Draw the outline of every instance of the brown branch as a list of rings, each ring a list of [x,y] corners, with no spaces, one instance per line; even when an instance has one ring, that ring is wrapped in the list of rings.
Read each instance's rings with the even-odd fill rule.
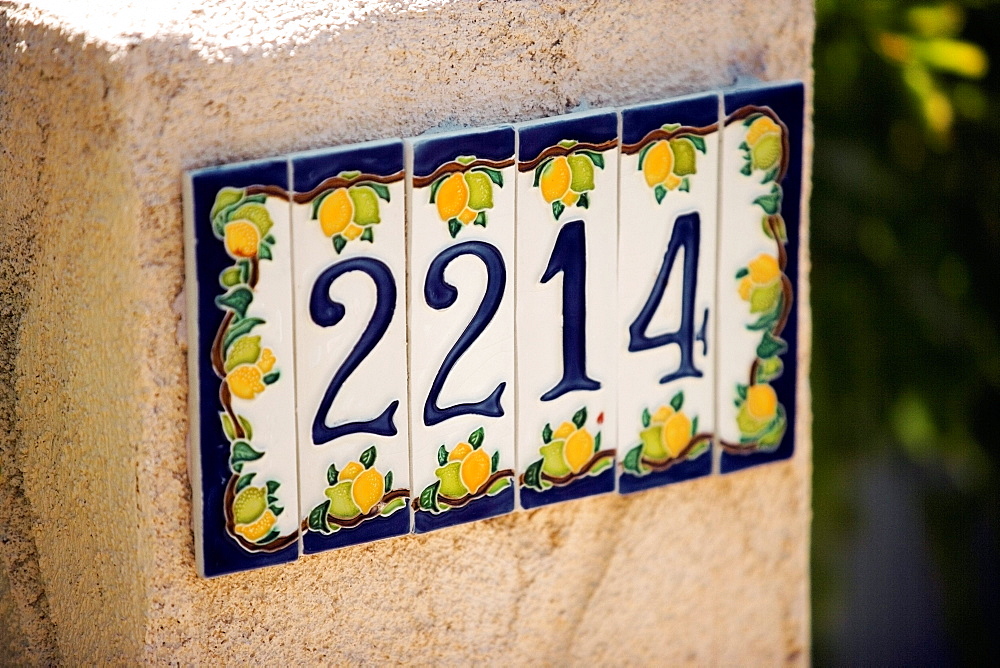
[[[563,486],[580,477],[584,476],[601,460],[609,456],[614,456],[616,450],[612,449],[607,449],[596,452],[588,462],[583,466],[579,472],[571,473],[561,477],[555,477],[543,472],[541,473],[540,478],[550,483],[554,486]],[[524,484],[524,474],[518,477],[519,484]]]
[[[779,336],[786,326],[790,313],[794,297],[790,279],[783,273],[781,277],[782,285],[783,303],[782,312],[772,332],[775,337]]]
[[[701,127],[683,126],[669,131],[661,128],[651,131],[638,142],[631,144],[622,144],[621,149],[622,154],[631,155],[639,152],[647,145],[655,141],[663,140],[667,140],[684,135],[694,135],[705,136],[718,130],[718,122],[707,126]]]
[[[367,520],[378,516],[389,502],[398,498],[406,497],[410,495],[410,490],[401,488],[386,493],[383,497],[368,513],[359,515],[353,518],[347,520],[334,517],[328,514],[327,521],[330,524],[334,524],[341,528],[352,528],[357,526]],[[304,518],[301,523],[301,528],[302,532],[308,531],[308,518]]]
[[[275,185],[250,185],[245,190],[246,196],[251,196],[261,194],[285,200],[290,200],[292,192]]]
[[[227,382],[224,380],[220,385],[219,396],[221,404],[231,419],[233,424],[234,434],[234,438],[246,438],[246,433],[234,410],[232,403],[231,392]]]
[[[662,472],[685,460],[690,452],[699,444],[706,441],[710,441],[714,435],[710,433],[701,433],[692,437],[688,444],[675,457],[662,461],[649,460],[645,457],[641,459],[641,463],[651,470],[651,472]]]
[[[508,167],[514,164],[514,159],[511,158],[500,161],[496,161],[483,159],[478,159],[468,164],[464,164],[456,161],[452,161],[442,164],[433,172],[429,175],[425,176],[413,176],[413,186],[422,188],[430,185],[440,177],[445,174],[452,173],[462,173],[470,170],[476,167],[487,167],[496,169],[500,169]]]
[[[514,474],[513,470],[509,469],[503,469],[495,472],[482,484],[477,492],[468,494],[458,499],[454,499],[439,494],[437,501],[443,505],[446,505],[453,509],[464,507],[473,501],[486,495],[491,487],[498,481],[503,478],[508,477],[513,478]],[[415,497],[412,502],[413,510],[421,510],[419,503],[419,497]]]
[[[787,265],[787,252],[785,248],[785,243],[782,239],[777,226],[777,220],[779,215],[767,215],[767,225],[772,235],[772,237],[777,243],[779,268],[784,271]]]
[[[547,158],[557,156],[564,156],[577,151],[586,150],[600,152],[614,148],[618,145],[618,138],[598,144],[580,142],[568,148],[560,145],[551,146],[542,151],[537,157],[532,160],[518,163],[518,169],[521,172],[527,172],[534,169]]]
[[[790,144],[789,133],[787,126],[770,107],[765,106],[747,105],[735,111],[726,118],[724,125],[727,126],[735,122],[740,121],[754,114],[762,114],[768,117],[778,125],[781,131],[782,142],[781,165],[775,181],[780,182],[785,177],[788,168]]]
[[[229,480],[225,489],[224,500],[224,510],[227,533],[242,547],[251,553],[271,553],[279,551],[292,544],[298,540],[299,533],[298,529],[289,535],[279,537],[265,545],[260,545],[247,540],[235,532],[235,520],[232,510],[233,502],[236,496],[235,487],[239,477],[234,474]]]
[[[720,440],[720,447],[729,454],[750,454],[760,449],[760,444],[755,441],[743,444],[744,443],[737,444]]]
[[[308,192],[293,194],[293,202],[300,204],[308,203],[327,190],[335,188],[342,188],[360,184],[364,182],[372,182],[382,184],[390,184],[402,180],[405,174],[403,170],[390,175],[362,174],[349,178],[338,176],[327,178],[317,186]]]
[[[213,370],[220,379],[224,380],[226,376],[224,368],[224,360],[222,354],[222,343],[224,339],[224,335],[235,313],[231,311],[227,311],[219,328],[215,336],[211,350],[211,358]]]

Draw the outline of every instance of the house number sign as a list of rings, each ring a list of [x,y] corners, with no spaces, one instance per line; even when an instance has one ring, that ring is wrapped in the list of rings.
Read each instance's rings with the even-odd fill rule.
[[[789,458],[794,442],[804,88],[800,82],[765,85],[510,125],[358,144],[194,171],[185,175],[192,479],[198,572],[207,577],[292,561],[306,554],[469,522],[596,494],[634,492]]]

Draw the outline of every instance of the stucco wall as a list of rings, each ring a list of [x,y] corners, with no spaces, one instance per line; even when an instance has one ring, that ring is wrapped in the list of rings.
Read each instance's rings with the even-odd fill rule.
[[[66,0],[0,3],[0,175],[0,571],[0,647],[28,648],[6,656],[26,662],[225,662],[383,659],[428,662],[803,663],[808,660],[809,417],[801,411],[794,459],[721,478],[702,479],[626,498],[600,497],[447,530],[308,557],[290,565],[207,581],[195,578],[186,456],[186,379],[180,174],[185,169],[367,139],[417,135],[434,126],[518,121],[555,115],[579,107],[613,106],[731,85],[737,76],[811,81],[812,3],[801,0],[599,2],[583,0],[344,2],[274,0],[72,3]],[[800,406],[808,406],[808,294],[803,281],[800,320]]]

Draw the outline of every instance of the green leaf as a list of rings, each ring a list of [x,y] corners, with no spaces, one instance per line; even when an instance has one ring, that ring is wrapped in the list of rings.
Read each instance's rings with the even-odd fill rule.
[[[641,171],[643,166],[644,160],[648,152],[656,142],[650,142],[641,149],[638,155],[638,171]]]
[[[239,284],[241,282],[241,272],[239,268],[234,266],[227,269],[221,272],[219,280],[221,287],[230,288]]]
[[[444,175],[433,182],[430,187],[429,198],[429,203],[435,203],[436,201],[437,192],[443,183],[448,177],[448,175]]]
[[[254,461],[263,457],[264,453],[255,450],[250,444],[241,440],[234,443],[231,453],[230,460],[230,466],[237,470],[235,467],[238,465],[241,469],[244,462],[250,461]]]
[[[245,317],[247,309],[253,300],[253,293],[248,287],[239,287],[215,298],[216,305],[221,308],[231,310],[241,319]]]
[[[776,166],[767,172],[760,184],[766,184],[774,181],[780,168]]]
[[[765,331],[763,338],[757,349],[757,357],[763,359],[782,354],[787,350],[787,345],[782,339],[774,337],[769,331]]]
[[[674,411],[680,411],[683,404],[684,399],[684,395],[683,391],[678,391],[669,402]]]
[[[565,139],[558,142],[559,146],[566,149],[570,149],[579,143],[578,141],[570,139]]]
[[[265,242],[272,245],[276,244],[277,242],[274,236],[270,234],[268,234],[264,239]]]
[[[748,390],[748,386],[743,384],[737,384],[736,388],[738,397],[742,400],[746,400]]]
[[[229,187],[224,187],[218,191],[210,213],[210,218],[215,218],[219,212],[240,202],[243,198],[245,190]]]
[[[462,155],[456,157],[455,161],[462,165],[468,165],[476,160],[476,155]]]
[[[267,495],[266,499],[268,504],[272,504],[276,502],[277,502],[277,497],[276,497],[272,495]]]
[[[648,428],[651,423],[651,415],[648,408],[644,408],[642,415],[642,424],[643,428]]]
[[[612,465],[613,460],[610,456],[602,459],[593,465],[588,474],[592,476],[599,473],[607,468]]]
[[[625,470],[641,476],[643,472],[641,468],[642,445],[640,444],[629,450],[623,461],[623,467]]]
[[[749,274],[749,271],[747,267],[742,267],[737,271],[735,275],[735,279],[741,279]]]
[[[510,486],[511,482],[510,478],[504,477],[495,482],[487,491],[487,495],[492,496],[498,493],[509,486]]]
[[[276,382],[280,377],[280,371],[276,370],[263,376],[262,381],[265,385],[270,385]]]
[[[480,171],[486,173],[492,182],[499,187],[503,187],[504,183],[502,173],[498,170],[485,167],[478,167],[471,171]]]
[[[710,449],[710,441],[702,441],[691,449],[687,457],[688,460],[693,460],[697,458]]]
[[[690,192],[690,179],[686,177],[682,179],[682,180],[677,189],[678,191],[683,192]]]
[[[237,494],[250,484],[256,473],[249,473],[240,477],[237,481],[235,487],[235,491]]]
[[[332,243],[335,250],[337,254],[340,254],[346,245],[348,240],[343,235],[337,234],[332,237]]]
[[[275,516],[278,516],[284,511],[284,507],[275,505],[271,505],[270,508]]]
[[[444,444],[442,444],[439,449],[437,453],[437,458],[439,466],[443,466],[447,463],[449,454]]]
[[[748,127],[758,118],[763,115],[760,113],[756,113],[749,115],[743,122],[744,127]]]
[[[398,497],[391,501],[384,507],[380,513],[383,516],[388,516],[406,505],[406,499]]]
[[[699,417],[697,416],[696,415],[692,421],[692,435],[693,435],[697,434],[697,430],[699,421]]]
[[[393,475],[392,471],[388,471],[385,475],[384,482],[385,482],[384,487],[384,493],[387,494],[392,490]]]
[[[585,209],[589,208],[589,193],[581,193],[577,201],[576,206]]]
[[[746,176],[750,176],[752,172],[752,167],[749,161],[741,168],[740,173]]]
[[[598,432],[595,437],[594,442],[594,452],[599,452],[602,441],[602,432]]]
[[[329,506],[331,502],[328,498],[320,504],[313,508],[309,514],[308,523],[308,528],[313,531],[324,533],[330,533],[330,528],[327,519]]]
[[[542,490],[541,471],[542,465],[544,460],[539,459],[527,467],[524,476],[524,485],[540,491]]]
[[[498,449],[493,455],[491,459],[491,473],[495,473],[498,469],[499,463],[499,459],[500,455]]]
[[[438,480],[424,489],[421,493],[419,499],[419,506],[424,509],[434,512],[439,512],[440,510],[437,501],[437,494],[441,481]]]
[[[586,407],[583,407],[574,414],[572,421],[578,429],[583,427],[586,422],[587,418],[587,411]]]
[[[537,187],[539,186],[541,174],[544,169],[554,158],[547,158],[540,163],[535,169],[534,172],[533,187]]]
[[[776,323],[780,316],[782,308],[783,294],[777,300],[775,308],[771,311],[763,315],[756,322],[747,325],[747,330],[756,331],[768,330]]]
[[[482,444],[484,440],[484,429],[481,427],[476,430],[470,434],[469,438],[469,442],[473,449],[478,449]]]
[[[258,255],[261,260],[272,260],[273,258],[270,247],[267,243],[261,243],[259,247],[259,251]]]
[[[369,469],[374,465],[377,455],[376,445],[372,445],[361,454],[359,460],[362,465],[367,469]]]
[[[223,340],[223,353],[225,354],[234,341],[240,337],[249,333],[255,326],[266,323],[263,319],[257,318],[245,318],[230,327],[227,332]]]
[[[366,185],[374,190],[377,196],[384,201],[390,202],[390,192],[388,187],[382,184],[371,182],[365,182]]]
[[[754,200],[754,204],[760,205],[764,210],[767,213],[771,215],[777,214],[780,210],[782,194],[780,189],[776,186],[774,186],[770,195],[761,196]]]
[[[595,166],[601,169],[605,169],[605,162],[604,157],[601,153],[589,150],[583,150],[576,152],[578,153],[587,156]]]
[[[783,362],[780,357],[772,357],[761,360],[757,368],[757,382],[765,382],[773,380],[781,376],[783,372]]]
[[[331,463],[327,470],[326,477],[327,477],[328,485],[333,486],[338,482],[339,476],[339,471],[337,468],[335,463]]]
[[[237,265],[241,273],[241,277],[240,282],[246,283],[249,279],[250,273],[250,264],[249,260],[243,260],[237,261]]]
[[[451,237],[456,239],[457,233],[461,230],[462,226],[461,222],[457,218],[453,218],[448,221],[448,229]]]
[[[264,545],[269,543],[273,541],[280,536],[280,532],[276,529],[272,529],[267,535],[255,542],[259,545]]]
[[[225,413],[220,414],[223,430],[227,438],[231,441],[235,438],[235,431],[233,422],[229,415]]]
[[[547,444],[552,441],[552,437],[553,431],[549,423],[546,424],[542,431],[542,435],[543,443]]]
[[[654,195],[658,204],[665,198],[668,192],[666,188],[662,185],[657,185],[654,189]]]
[[[689,135],[685,134],[687,135],[683,135],[685,139],[689,140],[694,145],[696,149],[706,155],[706,143],[703,137],[696,135]]]
[[[750,148],[746,141],[744,141],[737,147],[741,150],[745,152],[749,152]]]
[[[551,205],[552,211],[555,219],[558,220],[561,215],[566,208],[564,204],[559,200],[555,200]]]
[[[487,225],[487,220],[485,211],[479,211],[477,215],[473,222],[474,225],[478,225],[484,227]]]
[[[279,482],[273,480],[269,480],[266,484],[267,494],[274,494],[280,486]]]
[[[253,429],[248,419],[242,416],[237,415],[237,417],[247,439],[253,439]]]
[[[360,241],[365,241],[373,244],[373,229],[371,226],[365,227],[365,228],[360,237]]]
[[[670,123],[661,125],[661,129],[667,132],[673,132],[681,127],[681,123]]]
[[[318,217],[318,211],[324,199],[335,191],[335,189],[329,189],[320,194],[318,197],[313,200],[312,205],[311,220],[316,220]]]

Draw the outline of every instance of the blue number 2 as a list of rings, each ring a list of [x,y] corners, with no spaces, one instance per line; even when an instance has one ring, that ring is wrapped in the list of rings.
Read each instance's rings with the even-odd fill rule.
[[[332,299],[329,294],[330,287],[337,278],[348,272],[359,271],[370,277],[376,288],[376,298],[373,313],[359,340],[336,372],[321,401],[312,425],[312,437],[315,444],[320,445],[351,433],[367,433],[385,436],[392,436],[398,433],[393,421],[393,416],[400,403],[396,399],[376,418],[368,421],[348,422],[331,427],[326,424],[326,419],[336,396],[346,380],[383,337],[392,319],[396,307],[397,291],[391,271],[384,263],[374,258],[354,257],[336,263],[324,270],[314,285],[309,299],[309,310],[312,320],[321,327],[329,327],[337,325],[345,315],[344,305]]]
[[[463,255],[472,255],[480,259],[487,269],[487,284],[483,300],[467,327],[447,354],[435,377],[424,405],[423,416],[424,423],[429,426],[440,423],[452,417],[467,414],[476,414],[491,417],[502,417],[504,413],[500,400],[507,382],[501,382],[486,399],[476,402],[458,404],[441,408],[436,404],[447,377],[458,360],[490,323],[498,310],[504,293],[506,281],[506,270],[502,255],[498,249],[489,243],[478,241],[467,241],[450,247],[438,254],[429,266],[426,279],[424,293],[427,304],[437,310],[446,309],[455,303],[458,293],[455,287],[444,280],[444,269],[454,260]]]
[[[602,388],[600,383],[588,377],[586,370],[586,243],[584,221],[578,220],[567,223],[560,229],[546,268],[541,279],[541,283],[547,283],[559,273],[563,273],[562,290],[562,311],[563,323],[562,332],[563,376],[556,385],[541,396],[541,401],[551,401],[568,392],[576,390],[592,391]]]
[[[696,337],[694,330],[694,313],[700,238],[700,218],[697,212],[680,216],[676,219],[664,258],[650,294],[640,312],[629,328],[629,352],[652,349],[671,344],[680,346],[680,363],[676,370],[664,376],[658,381],[662,384],[684,377],[700,377],[704,374],[694,366],[694,341],[700,339],[707,353],[706,327],[707,319],[707,308],[701,329]],[[682,276],[683,286],[681,323],[677,330],[648,337],[647,332],[653,316],[663,297],[671,269],[681,248],[685,250]]]

